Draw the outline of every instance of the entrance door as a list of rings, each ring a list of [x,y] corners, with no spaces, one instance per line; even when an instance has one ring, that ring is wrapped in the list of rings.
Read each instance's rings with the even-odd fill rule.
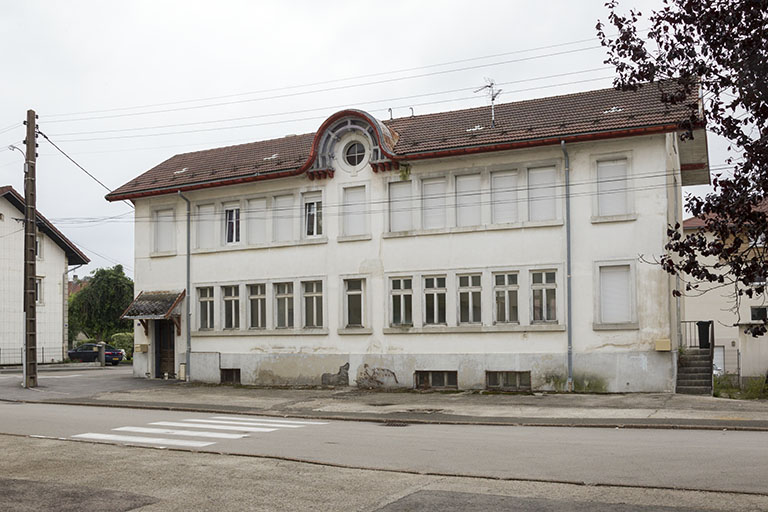
[[[175,375],[175,335],[174,331],[175,327],[172,321],[168,320],[155,320],[155,338],[154,336],[155,345],[156,377],[161,378],[167,373],[170,376]]]

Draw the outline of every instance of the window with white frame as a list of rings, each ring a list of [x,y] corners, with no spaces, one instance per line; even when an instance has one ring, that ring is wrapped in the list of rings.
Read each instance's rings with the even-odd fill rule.
[[[345,326],[348,328],[359,328],[364,326],[364,279],[344,279],[345,299]]]
[[[412,314],[413,300],[412,277],[398,277],[390,279],[391,309],[391,326],[395,327],[408,326],[413,326]]]
[[[556,271],[552,270],[536,271],[531,272],[532,312],[532,319],[533,323],[552,322],[557,322],[556,309]]]
[[[599,267],[600,305],[600,323],[627,323],[632,321],[632,316],[631,279],[631,265],[604,265]]]
[[[42,249],[42,237],[43,236],[39,235],[35,237],[35,255],[37,259],[41,259],[43,258]]]
[[[197,206],[196,224],[197,228],[197,247],[202,249],[209,248],[213,248],[215,245],[215,205],[211,204]]]
[[[515,323],[519,322],[518,306],[518,273],[494,273],[495,323]]]
[[[422,229],[437,229],[446,227],[446,178],[432,178],[422,180]]]
[[[246,222],[247,240],[248,244],[258,244],[267,242],[267,202],[265,198],[257,198],[247,200]]]
[[[389,228],[390,232],[408,231],[413,228],[412,219],[412,183],[408,181],[389,182],[389,218],[390,224]]]
[[[472,275],[458,275],[459,323],[463,324],[472,323],[481,323],[481,274],[474,274]]]
[[[294,239],[293,228],[293,213],[294,197],[291,195],[274,196],[272,209],[273,221],[273,239],[276,241],[290,241]]]
[[[322,281],[308,281],[302,283],[304,298],[304,328],[323,328],[323,302]]]
[[[275,283],[274,287],[275,295],[275,326],[278,328],[293,328],[294,323],[293,283],[286,282],[284,283]]]
[[[309,193],[305,193],[303,197],[304,209],[304,235],[307,237],[316,237],[322,235],[323,231],[322,220],[322,196],[320,192],[313,192]]]
[[[543,167],[529,169],[528,174],[529,221],[539,221],[552,220],[556,218],[556,171],[555,167]]]
[[[430,276],[424,278],[424,325],[435,325],[446,324],[446,276]]]
[[[456,176],[456,214],[457,226],[477,226],[481,224],[481,175],[478,174]]]
[[[616,159],[618,160],[597,161],[598,216],[603,216],[624,215],[630,213],[628,201],[628,181],[627,170],[628,168],[626,159]]]
[[[155,210],[153,217],[155,231],[154,244],[154,251],[160,253],[174,251],[176,242],[175,237],[174,209]]]
[[[343,203],[342,208],[343,222],[342,229],[343,235],[348,236],[363,235],[367,233],[366,209],[366,204],[365,200],[366,196],[365,186],[359,186],[355,187],[347,187],[343,189]]]
[[[240,243],[240,208],[238,204],[231,204],[229,205],[225,205],[224,210],[224,223],[225,243],[228,244]]]
[[[239,319],[239,285],[233,285],[231,286],[222,286],[223,316],[223,329],[238,329],[240,324]]]
[[[517,171],[504,171],[491,173],[491,192],[492,214],[492,222],[497,224],[502,223],[518,222],[518,175]]]
[[[199,308],[199,330],[206,330],[213,329],[214,323],[214,292],[213,287],[202,287],[197,288]]]
[[[35,286],[34,291],[35,301],[38,305],[43,303],[43,289],[42,278],[35,278]]]
[[[256,329],[262,329],[266,328],[266,284],[248,284],[249,302],[249,328]]]

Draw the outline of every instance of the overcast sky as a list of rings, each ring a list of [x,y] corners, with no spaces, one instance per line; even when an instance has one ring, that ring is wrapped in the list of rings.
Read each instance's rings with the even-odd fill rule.
[[[610,87],[613,71],[602,63],[606,55],[595,38],[595,21],[608,18],[602,1],[368,1],[121,1],[0,1],[0,48],[4,49],[0,85],[0,185],[10,184],[23,193],[23,157],[5,148],[24,139],[22,121],[30,107],[39,113],[39,129],[111,190],[178,153],[315,131],[326,117],[345,106],[360,108],[379,118],[409,116],[411,105],[417,114],[487,105],[487,96],[471,92],[492,77],[504,91],[497,101],[504,102]],[[82,276],[97,268],[122,263],[129,275],[133,273],[133,219],[129,205],[104,201],[105,190],[40,138],[37,188],[39,209],[91,258],[92,264],[75,272]],[[726,160],[725,144],[710,137],[710,159],[713,166]],[[624,2],[645,12],[659,6],[659,1]]]

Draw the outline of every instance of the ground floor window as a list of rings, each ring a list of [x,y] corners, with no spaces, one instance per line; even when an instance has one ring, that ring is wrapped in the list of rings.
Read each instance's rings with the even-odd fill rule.
[[[304,301],[304,327],[309,328],[319,328],[323,327],[323,310],[322,281],[309,281],[303,283]]]
[[[412,315],[413,294],[412,285],[412,278],[392,278],[390,281],[391,304],[392,308],[391,313],[391,326],[410,326],[413,324]]]
[[[351,328],[356,328],[363,327],[364,317],[363,318],[364,296],[364,279],[348,279],[344,281],[345,285],[345,326]]]
[[[284,283],[277,283],[274,285],[275,297],[275,319],[277,328],[292,328],[294,324],[293,289],[293,283],[288,282]]]
[[[214,320],[214,306],[213,287],[202,287],[198,289],[199,313],[199,329],[203,330],[206,329],[212,329]]]
[[[522,391],[531,389],[531,371],[486,371],[486,387],[490,389],[496,389],[512,391]]]
[[[239,286],[222,286],[222,295],[224,310],[223,318],[224,322],[224,329],[236,329],[240,327],[239,316]]]
[[[532,306],[533,310],[532,321],[535,323],[548,322],[557,322],[556,309],[556,273],[553,269],[549,271],[535,271],[531,273],[531,278]]]
[[[266,288],[265,284],[253,284],[248,286],[249,294],[249,312],[250,316],[249,325],[250,328],[262,329],[266,328]]]
[[[415,385],[417,389],[444,388],[457,388],[457,371],[415,371]]]

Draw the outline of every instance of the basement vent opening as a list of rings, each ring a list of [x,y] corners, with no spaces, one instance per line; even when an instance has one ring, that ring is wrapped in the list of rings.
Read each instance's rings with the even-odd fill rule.
[[[227,384],[238,385],[241,383],[240,376],[240,369],[220,369],[220,378],[221,384]]]
[[[418,389],[457,389],[457,371],[416,371],[414,376],[415,380],[415,387]]]
[[[389,427],[404,427],[409,426],[409,424],[405,422],[399,421],[388,420],[380,424],[380,426]]]
[[[510,391],[530,391],[531,387],[531,371],[486,371],[486,385],[487,389]]]

